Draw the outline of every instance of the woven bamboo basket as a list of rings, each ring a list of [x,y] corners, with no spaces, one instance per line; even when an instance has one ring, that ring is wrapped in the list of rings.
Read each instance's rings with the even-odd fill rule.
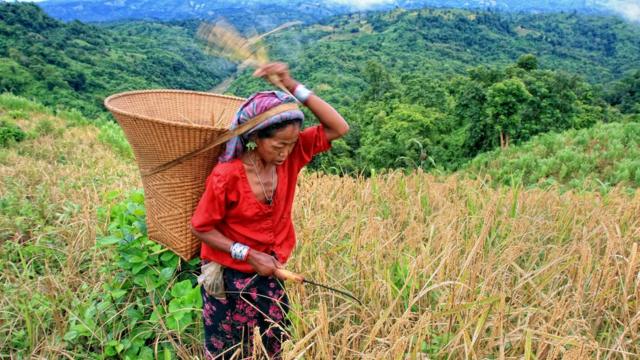
[[[205,181],[214,166],[226,140],[234,135],[228,128],[237,110],[245,99],[208,93],[177,90],[146,90],[121,93],[110,96],[104,102],[106,107],[114,116],[122,128],[131,146],[141,173],[145,196],[146,218],[149,239],[164,245],[187,261],[198,255],[201,243],[190,231],[190,219],[204,190]]]

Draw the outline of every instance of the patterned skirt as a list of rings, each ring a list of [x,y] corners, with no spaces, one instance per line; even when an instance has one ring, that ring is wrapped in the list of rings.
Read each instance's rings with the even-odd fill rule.
[[[206,359],[243,359],[252,357],[254,344],[261,343],[256,350],[256,354],[264,355],[265,350],[270,359],[280,359],[281,343],[288,338],[287,328],[289,323],[286,317],[289,306],[289,301],[282,282],[274,277],[266,277],[255,274],[249,274],[228,268],[224,268],[223,272],[224,286],[226,298],[218,298],[208,294],[202,286],[204,332],[205,336],[205,349]],[[261,339],[253,339],[257,329]]]

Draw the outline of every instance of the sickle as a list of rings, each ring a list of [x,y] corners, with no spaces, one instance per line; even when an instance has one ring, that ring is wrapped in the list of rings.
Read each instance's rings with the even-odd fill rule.
[[[302,275],[283,269],[277,269],[275,272],[276,277],[282,280],[290,280],[301,284],[305,283],[327,289],[336,292],[356,301],[360,306],[363,303],[353,295],[347,292],[322,284],[306,279]]]

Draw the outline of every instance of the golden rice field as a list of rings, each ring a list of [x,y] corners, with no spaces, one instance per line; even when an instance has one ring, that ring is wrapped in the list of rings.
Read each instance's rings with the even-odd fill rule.
[[[406,175],[396,171],[369,179],[329,176],[306,172],[300,179],[294,215],[299,244],[288,268],[320,282],[348,290],[363,301],[364,307],[336,294],[306,285],[289,285],[292,302],[292,340],[286,344],[285,359],[638,359],[640,347],[640,193],[633,196],[615,190],[608,194],[548,191],[514,188],[491,188],[481,181],[470,181],[453,176],[438,178],[421,172]],[[78,358],[80,354],[68,352],[63,341],[71,305],[85,298],[88,289],[99,289],[103,280],[111,275],[98,271],[110,255],[94,247],[96,238],[107,226],[97,215],[97,207],[110,201],[105,194],[117,188],[125,193],[141,186],[134,165],[97,140],[97,130],[91,126],[66,128],[62,120],[46,115],[30,115],[30,122],[46,117],[64,131],[35,138],[0,151],[0,196],[4,204],[0,216],[0,281],[4,290],[0,296],[0,359],[35,358],[39,359]],[[201,357],[200,343],[194,341],[178,344],[178,353]],[[29,351],[22,353],[9,351],[17,337],[29,343]],[[37,306],[39,298],[55,305],[44,309]],[[8,205],[28,207],[30,212],[12,209]]]
[[[481,183],[450,178],[440,181],[429,175],[392,173],[372,180],[329,177],[317,175],[306,175],[300,185],[295,218],[301,243],[290,267],[332,284],[344,284],[367,303],[362,308],[311,289],[296,289],[293,296],[301,311],[301,322],[295,326],[296,341],[290,352],[295,356],[305,349],[310,358],[355,358],[388,359],[423,358],[419,338],[440,345],[437,358],[472,358],[577,359],[636,358],[640,352],[640,251],[640,194],[630,197],[614,192],[607,195],[546,192],[538,190],[491,189]]]

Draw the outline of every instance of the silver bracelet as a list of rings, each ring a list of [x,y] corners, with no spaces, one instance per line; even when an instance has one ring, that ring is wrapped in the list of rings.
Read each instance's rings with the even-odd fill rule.
[[[236,260],[243,261],[245,261],[248,255],[249,250],[249,246],[236,242],[235,242],[231,245],[230,249],[231,257]]]
[[[308,99],[313,92],[306,87],[302,84],[298,84],[295,89],[293,93],[294,97],[299,101],[304,104]]]

